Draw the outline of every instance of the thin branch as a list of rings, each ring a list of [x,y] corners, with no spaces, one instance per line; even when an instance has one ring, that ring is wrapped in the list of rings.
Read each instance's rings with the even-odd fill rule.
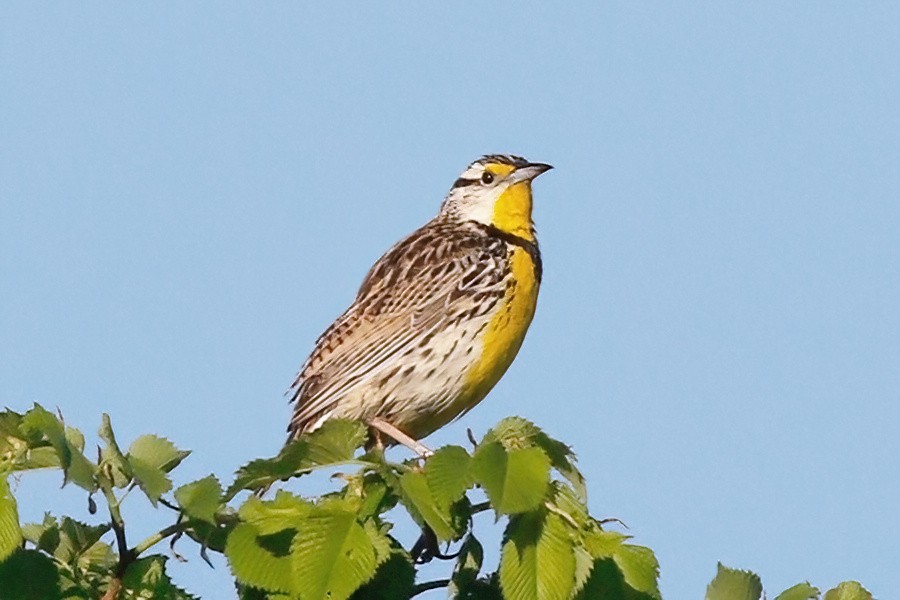
[[[472,515],[492,509],[491,505],[489,501],[486,501],[481,503],[475,504],[471,506],[471,513]]]
[[[411,596],[412,597],[430,590],[446,587],[450,584],[450,579],[442,579],[416,584],[414,587]]]
[[[127,566],[127,562],[129,551],[124,527],[125,525],[119,507],[119,501],[109,486],[100,486],[107,502],[111,519],[111,526],[114,532],[117,544],[117,548],[119,553],[119,565],[117,569],[117,574],[122,575]]]
[[[153,534],[135,546],[130,552],[136,557],[163,540],[177,533],[181,533],[182,523],[175,523]]]
[[[111,526],[115,535],[119,557],[114,576],[101,600],[118,600],[121,589],[122,579],[128,566],[135,558],[132,552],[128,547],[123,520],[119,506],[120,501],[115,495],[110,484],[101,478],[100,487],[107,502],[111,520]]]
[[[177,505],[161,497],[158,499],[158,503],[174,511],[181,512],[181,508]]]

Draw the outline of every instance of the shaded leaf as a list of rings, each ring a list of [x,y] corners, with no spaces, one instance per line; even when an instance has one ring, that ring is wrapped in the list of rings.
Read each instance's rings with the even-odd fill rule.
[[[325,422],[320,428],[309,434],[304,435],[284,447],[276,457],[269,459],[260,459],[252,461],[237,471],[235,480],[226,493],[226,499],[230,499],[238,492],[245,489],[258,489],[316,467],[346,462],[353,459],[356,450],[363,445],[367,437],[367,428],[362,422],[340,419],[333,419]]]
[[[827,591],[823,600],[873,600],[873,595],[859,583],[855,581],[846,581],[841,583],[837,586]]]
[[[400,548],[391,552],[388,558],[380,564],[373,579],[358,589],[350,596],[351,600],[408,600],[411,596],[414,588],[416,571],[407,553]]]
[[[216,512],[222,504],[222,488],[216,476],[211,475],[207,477],[179,487],[174,493],[175,499],[187,515],[192,518],[214,523]]]
[[[483,562],[483,547],[474,536],[470,534],[461,546],[450,582],[448,586],[448,592],[451,598],[460,598],[469,597],[472,593],[473,588],[477,587],[477,582]]]
[[[0,561],[4,560],[18,548],[22,541],[22,531],[20,527],[16,501],[10,490],[6,474],[0,472]]]
[[[653,596],[638,591],[626,584],[622,573],[612,559],[600,559],[595,561],[589,577],[582,590],[574,597],[578,600],[657,600]]]
[[[499,514],[513,514],[532,510],[539,506],[548,493],[550,461],[542,449],[534,447],[508,450],[498,441],[479,445],[473,458],[472,467],[476,480],[485,490],[495,511]]]
[[[178,450],[172,442],[167,439],[151,434],[139,436],[128,449],[127,460],[135,480],[155,507],[161,495],[172,489],[172,482],[166,474],[177,466],[191,452]]]
[[[774,600],[816,600],[819,598],[820,594],[819,590],[811,585],[807,582],[803,582],[795,585],[779,594]]]
[[[24,550],[20,549],[11,555],[4,561],[0,562],[0,600],[57,600],[61,597],[58,572],[51,559],[36,550]]]
[[[367,473],[359,479],[357,510],[358,517],[363,520],[383,513],[394,507],[398,500],[397,495],[393,493],[381,475],[377,473]],[[350,493],[350,485],[347,492]]]
[[[568,599],[574,591],[576,563],[573,540],[567,525],[558,515],[544,511],[535,511],[511,517],[502,547],[499,571],[500,584],[505,597],[520,600],[539,600]]]
[[[705,598],[707,600],[759,600],[762,594],[762,587],[760,579],[756,574],[749,571],[728,568],[719,563],[717,569],[717,575],[708,586]]]

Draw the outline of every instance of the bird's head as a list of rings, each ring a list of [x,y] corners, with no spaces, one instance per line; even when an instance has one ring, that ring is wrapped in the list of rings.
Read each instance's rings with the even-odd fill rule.
[[[441,208],[441,214],[446,217],[462,221],[472,220],[496,227],[505,232],[533,241],[532,203],[531,180],[553,167],[542,163],[532,163],[521,157],[509,155],[486,155],[470,164],[461,174],[449,192]]]

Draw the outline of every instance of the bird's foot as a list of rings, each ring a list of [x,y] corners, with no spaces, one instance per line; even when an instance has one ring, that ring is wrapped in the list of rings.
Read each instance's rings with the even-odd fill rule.
[[[386,435],[415,452],[420,457],[424,459],[434,454],[434,452],[423,444],[403,432],[390,423],[378,417],[372,417],[366,422],[369,426]]]

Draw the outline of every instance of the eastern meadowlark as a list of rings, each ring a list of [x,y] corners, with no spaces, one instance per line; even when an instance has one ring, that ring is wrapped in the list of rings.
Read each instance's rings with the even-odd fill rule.
[[[508,155],[487,155],[470,164],[454,183],[435,218],[388,250],[369,270],[353,303],[320,337],[289,391],[295,406],[288,430],[290,439],[313,430],[330,418],[348,418],[364,421],[372,428],[376,445],[404,444],[423,455],[429,452],[418,441],[476,406],[501,378],[517,354],[534,315],[542,271],[541,259],[532,219],[532,180],[553,167]]]

